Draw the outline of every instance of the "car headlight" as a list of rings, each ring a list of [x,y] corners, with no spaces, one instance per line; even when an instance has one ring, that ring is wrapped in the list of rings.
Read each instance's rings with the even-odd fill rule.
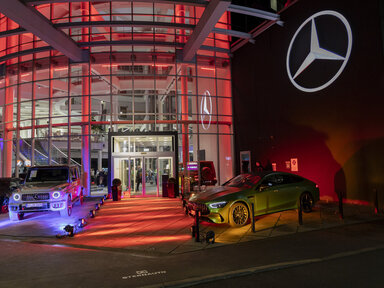
[[[19,193],[15,193],[13,194],[13,198],[15,201],[19,201],[21,199],[21,195]]]
[[[52,197],[55,199],[58,199],[61,195],[62,194],[58,191],[56,191],[52,193]]]
[[[219,208],[223,208],[227,203],[226,201],[220,201],[222,202],[217,202],[209,204],[209,207],[215,209]]]

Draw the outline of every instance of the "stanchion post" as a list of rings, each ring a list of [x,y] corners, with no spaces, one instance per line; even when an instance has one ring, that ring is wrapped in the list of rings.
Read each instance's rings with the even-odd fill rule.
[[[298,215],[298,219],[299,225],[303,225],[302,210],[302,202],[300,199],[299,204]]]
[[[338,194],[339,206],[339,217],[342,219],[344,219],[343,206],[343,195],[342,191],[340,191],[336,194]]]
[[[199,215],[200,211],[198,210],[196,210],[195,213],[195,242],[200,242],[199,235],[200,237],[199,226]]]
[[[251,214],[252,220],[251,218],[252,228],[252,232],[255,233],[255,223],[254,208],[254,203],[251,203]]]
[[[374,189],[373,192],[374,190],[375,199],[374,203],[375,207],[375,214],[378,214],[379,212],[379,206],[378,195],[378,191],[375,187]]]

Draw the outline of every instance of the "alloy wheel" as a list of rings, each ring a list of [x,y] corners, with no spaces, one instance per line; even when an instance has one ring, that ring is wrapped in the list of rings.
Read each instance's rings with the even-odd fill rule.
[[[249,217],[247,208],[244,204],[240,203],[236,204],[235,203],[235,207],[233,207],[232,217],[233,221],[233,222],[236,226],[240,226],[244,225],[247,221]]]

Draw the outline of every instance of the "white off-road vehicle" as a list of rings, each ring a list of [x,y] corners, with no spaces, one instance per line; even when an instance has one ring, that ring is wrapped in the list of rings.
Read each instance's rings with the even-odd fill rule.
[[[61,216],[70,216],[72,212],[72,206],[78,200],[82,206],[83,202],[83,188],[80,184],[80,174],[77,166],[69,165],[58,165],[56,166],[38,166],[29,168],[25,180],[19,188],[13,191],[9,201],[8,207],[10,220],[15,221],[23,219],[25,213],[45,211],[59,211]]]

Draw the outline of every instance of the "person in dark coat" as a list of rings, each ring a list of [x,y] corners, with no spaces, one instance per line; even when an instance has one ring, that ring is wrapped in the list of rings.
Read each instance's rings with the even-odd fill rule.
[[[142,168],[140,167],[139,166],[136,174],[136,191],[139,191],[139,186],[142,182]]]

